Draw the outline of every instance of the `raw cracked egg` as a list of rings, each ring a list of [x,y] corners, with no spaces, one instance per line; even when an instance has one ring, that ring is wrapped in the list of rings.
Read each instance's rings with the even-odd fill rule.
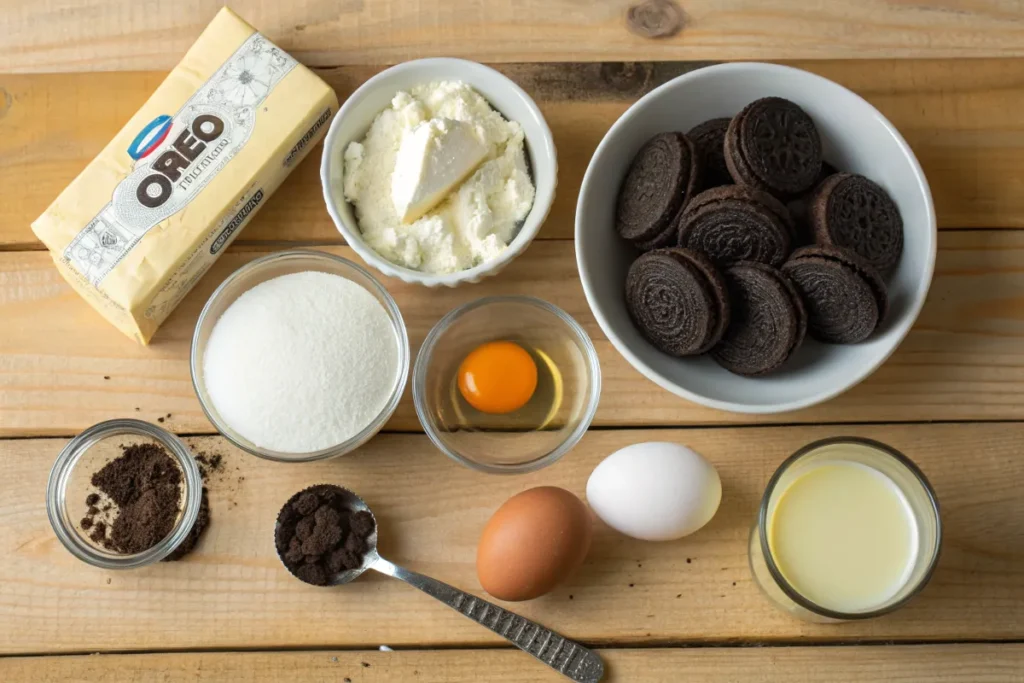
[[[483,530],[477,549],[477,571],[481,587],[496,598],[508,601],[521,601],[536,598],[549,592],[577,569],[583,562],[589,549],[592,533],[592,519],[586,505],[571,492],[555,487],[537,487],[513,496],[496,511]]]
[[[528,403],[537,387],[538,375],[536,364],[528,352],[521,345],[508,341],[496,341],[481,345],[468,354],[458,369],[458,387],[464,399],[477,410],[490,414],[505,414],[518,410]]]
[[[721,498],[721,482],[715,467],[693,450],[679,444],[663,442],[648,442],[630,445],[611,454],[594,469],[587,484],[587,500],[591,508],[600,519],[619,532],[637,539],[655,541],[674,540],[693,533],[709,522],[717,511]]]

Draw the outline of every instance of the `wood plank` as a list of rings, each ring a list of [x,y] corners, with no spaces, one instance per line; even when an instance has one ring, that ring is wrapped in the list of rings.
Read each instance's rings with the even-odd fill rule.
[[[308,0],[283,7],[260,0],[235,0],[231,7],[284,48],[312,65],[385,64],[422,56],[455,56],[499,62],[518,61],[682,59],[859,58],[868,55],[888,57],[971,57],[1024,55],[1024,37],[1018,3],[1011,0],[933,0],[916,4],[868,0],[852,5],[841,0],[826,0],[810,6],[785,0],[738,0],[725,6],[714,0],[593,0],[582,4],[576,0],[421,0],[412,4],[401,0],[348,1]],[[221,6],[220,0],[190,0],[183,5],[125,0],[80,0],[76,2],[9,0],[0,18],[0,35],[7,37],[0,61],[1,71],[49,71],[171,68]]]
[[[591,431],[570,455],[547,470],[519,477],[497,477],[470,471],[439,454],[423,434],[380,435],[349,458],[289,467],[245,456],[218,437],[191,437],[195,449],[225,454],[227,473],[210,485],[213,524],[191,559],[122,573],[97,570],[75,560],[55,539],[44,510],[43,493],[50,465],[64,440],[0,440],[5,472],[0,495],[0,653],[258,648],[499,645],[498,637],[405,585],[375,574],[342,588],[326,589],[304,585],[284,571],[273,551],[272,531],[279,506],[296,490],[317,482],[339,482],[362,494],[380,519],[383,556],[473,592],[481,591],[475,575],[475,544],[486,519],[507,496],[538,484],[561,486],[582,495],[592,467],[616,448],[654,438],[686,443],[708,457],[721,473],[724,494],[720,512],[704,530],[678,542],[648,543],[631,540],[599,526],[589,558],[577,576],[542,599],[514,605],[514,610],[589,644],[669,643],[720,641],[836,641],[1003,640],[1024,638],[1024,460],[1020,456],[1024,424],[972,424],[669,430],[658,431]],[[935,486],[942,506],[946,534],[941,561],[932,583],[913,604],[885,618],[837,626],[802,623],[771,606],[753,585],[747,565],[747,538],[764,485],[775,467],[800,445],[838,433],[866,436],[891,444],[916,460]]]
[[[557,683],[567,679],[512,650],[448,650],[442,651],[351,652],[345,651],[248,653],[191,653],[14,658],[0,659],[0,677],[9,683],[53,683],[71,681],[110,683],[159,679],[163,683],[238,682],[273,683],[284,680],[301,680],[310,683],[335,683],[346,680],[356,683],[480,683],[521,683],[525,674],[531,681]],[[834,683],[840,671],[844,683],[866,683],[884,680],[990,683],[1024,682],[1024,644],[969,645],[675,649],[621,649],[600,651],[608,669],[603,683],[634,683],[678,680],[682,671],[686,679],[712,683],[730,683],[741,680],[762,683]]]
[[[1010,231],[941,232],[939,262],[931,296],[918,325],[894,356],[870,379],[839,398],[812,409],[780,415],[757,417],[720,412],[697,406],[656,387],[628,365],[607,341],[590,313],[579,284],[571,241],[538,242],[500,275],[476,285],[435,291],[387,280],[405,317],[414,353],[432,325],[455,306],[483,295],[522,294],[548,299],[578,319],[595,341],[603,371],[603,392],[596,425],[639,426],[765,422],[837,422],[1002,419],[1024,419],[1024,232]],[[137,346],[104,321],[61,280],[44,252],[0,252],[0,435],[69,435],[103,419],[131,415],[151,420],[166,418],[166,426],[183,433],[213,432],[193,393],[188,366],[190,337],[199,311],[213,289],[232,271],[266,250],[231,249],[167,321],[150,347]],[[408,391],[389,427],[402,430],[419,430]],[[355,258],[348,248],[331,247],[328,251]]]
[[[1024,136],[1017,113],[1024,108],[1024,60],[1001,59],[973,61],[802,62],[795,64],[837,81],[863,95],[893,121],[914,148],[931,182],[941,227],[1024,227],[1024,179],[1018,171],[1024,164]],[[28,226],[94,156],[160,83],[163,73],[93,73],[0,77],[0,187],[6,188],[0,210],[0,248],[41,248]],[[693,62],[658,64],[511,64],[500,68],[536,97],[552,128],[560,157],[560,185],[551,216],[541,232],[541,237],[572,238],[578,188],[593,151],[609,127],[635,99],[669,79],[701,65]],[[311,241],[340,243],[340,236],[323,207],[318,174],[319,153],[315,151],[241,235],[245,241]],[[346,67],[319,71],[343,98],[379,69],[370,67]]]

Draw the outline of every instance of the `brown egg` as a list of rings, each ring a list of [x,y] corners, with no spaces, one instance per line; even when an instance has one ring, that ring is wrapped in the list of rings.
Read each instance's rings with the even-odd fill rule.
[[[592,533],[592,518],[585,504],[571,492],[555,487],[537,487],[513,496],[496,511],[483,530],[477,549],[477,571],[481,587],[496,598],[508,601],[530,600],[547,593],[573,573],[582,563],[589,549]]]

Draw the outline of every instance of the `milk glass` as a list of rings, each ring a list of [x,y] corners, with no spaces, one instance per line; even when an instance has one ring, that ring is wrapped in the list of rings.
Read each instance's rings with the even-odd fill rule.
[[[840,437],[816,442],[802,448],[784,462],[769,481],[749,541],[749,560],[754,579],[766,597],[781,609],[796,617],[813,622],[838,622],[875,617],[889,613],[904,605],[924,588],[932,575],[938,560],[942,536],[938,505],[933,489],[921,471],[905,456],[889,446],[871,440],[851,437]],[[916,548],[901,585],[884,601],[863,611],[841,611],[813,601],[801,593],[785,576],[772,549],[770,538],[771,521],[785,492],[799,478],[827,463],[853,463],[871,468],[884,477],[901,493],[915,529]]]

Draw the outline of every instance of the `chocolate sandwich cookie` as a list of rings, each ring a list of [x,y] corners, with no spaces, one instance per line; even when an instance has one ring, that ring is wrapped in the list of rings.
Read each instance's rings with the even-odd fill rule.
[[[851,250],[827,246],[814,246],[797,249],[783,267],[783,272],[788,275],[801,296],[808,315],[808,334],[825,343],[857,343],[869,337],[885,317],[888,307],[886,287],[881,277],[871,265]]]
[[[731,314],[730,323],[721,341],[711,352],[712,357],[724,368],[734,373],[749,376],[763,375],[780,367],[802,343],[807,329],[807,315],[797,291],[786,275],[776,268],[758,262],[740,262],[723,270],[730,295]]]
[[[898,207],[882,187],[865,177],[846,173],[837,173],[824,181],[815,191],[810,203],[809,214],[816,244],[850,248],[867,261],[883,276],[889,276],[901,260],[904,239],[902,219]]]
[[[757,261],[778,267],[785,261],[791,250],[793,225],[786,207],[769,194],[747,186],[729,185],[704,191],[692,199],[678,220],[678,245],[704,253],[717,265],[722,266],[741,261]]]
[[[650,240],[632,242],[638,251],[642,253],[648,252],[657,249],[669,248],[678,246],[677,239],[677,230],[676,226],[678,219],[678,213],[677,218],[670,222],[668,226],[660,233]]]
[[[719,343],[729,323],[730,308],[724,279],[709,261],[700,254],[685,249],[671,248],[652,251],[638,257],[628,271],[626,283],[626,303],[630,316],[641,333],[658,349],[673,356],[688,356],[704,353]]]
[[[724,153],[727,166],[732,178],[738,183],[752,186],[782,198],[790,198],[811,189],[819,175],[822,163],[821,141],[813,120],[796,104],[783,98],[771,97],[755,101],[742,110],[730,123],[724,142]]]
[[[621,186],[616,209],[616,229],[622,237],[637,242],[652,242],[668,228],[688,197],[695,193],[699,179],[698,161],[691,141],[680,133],[664,133],[656,136],[646,143],[634,159]]]
[[[725,185],[730,185],[734,182],[726,165],[724,149],[724,139],[731,119],[727,117],[708,120],[692,129],[687,133],[687,137],[692,141],[700,158],[703,172],[703,188],[708,189]]]
[[[788,201],[786,205],[795,227],[793,247],[799,247],[814,244],[814,237],[810,222],[809,210],[811,198],[819,185],[830,176],[838,172],[836,168],[823,159],[821,171],[812,189]]]

